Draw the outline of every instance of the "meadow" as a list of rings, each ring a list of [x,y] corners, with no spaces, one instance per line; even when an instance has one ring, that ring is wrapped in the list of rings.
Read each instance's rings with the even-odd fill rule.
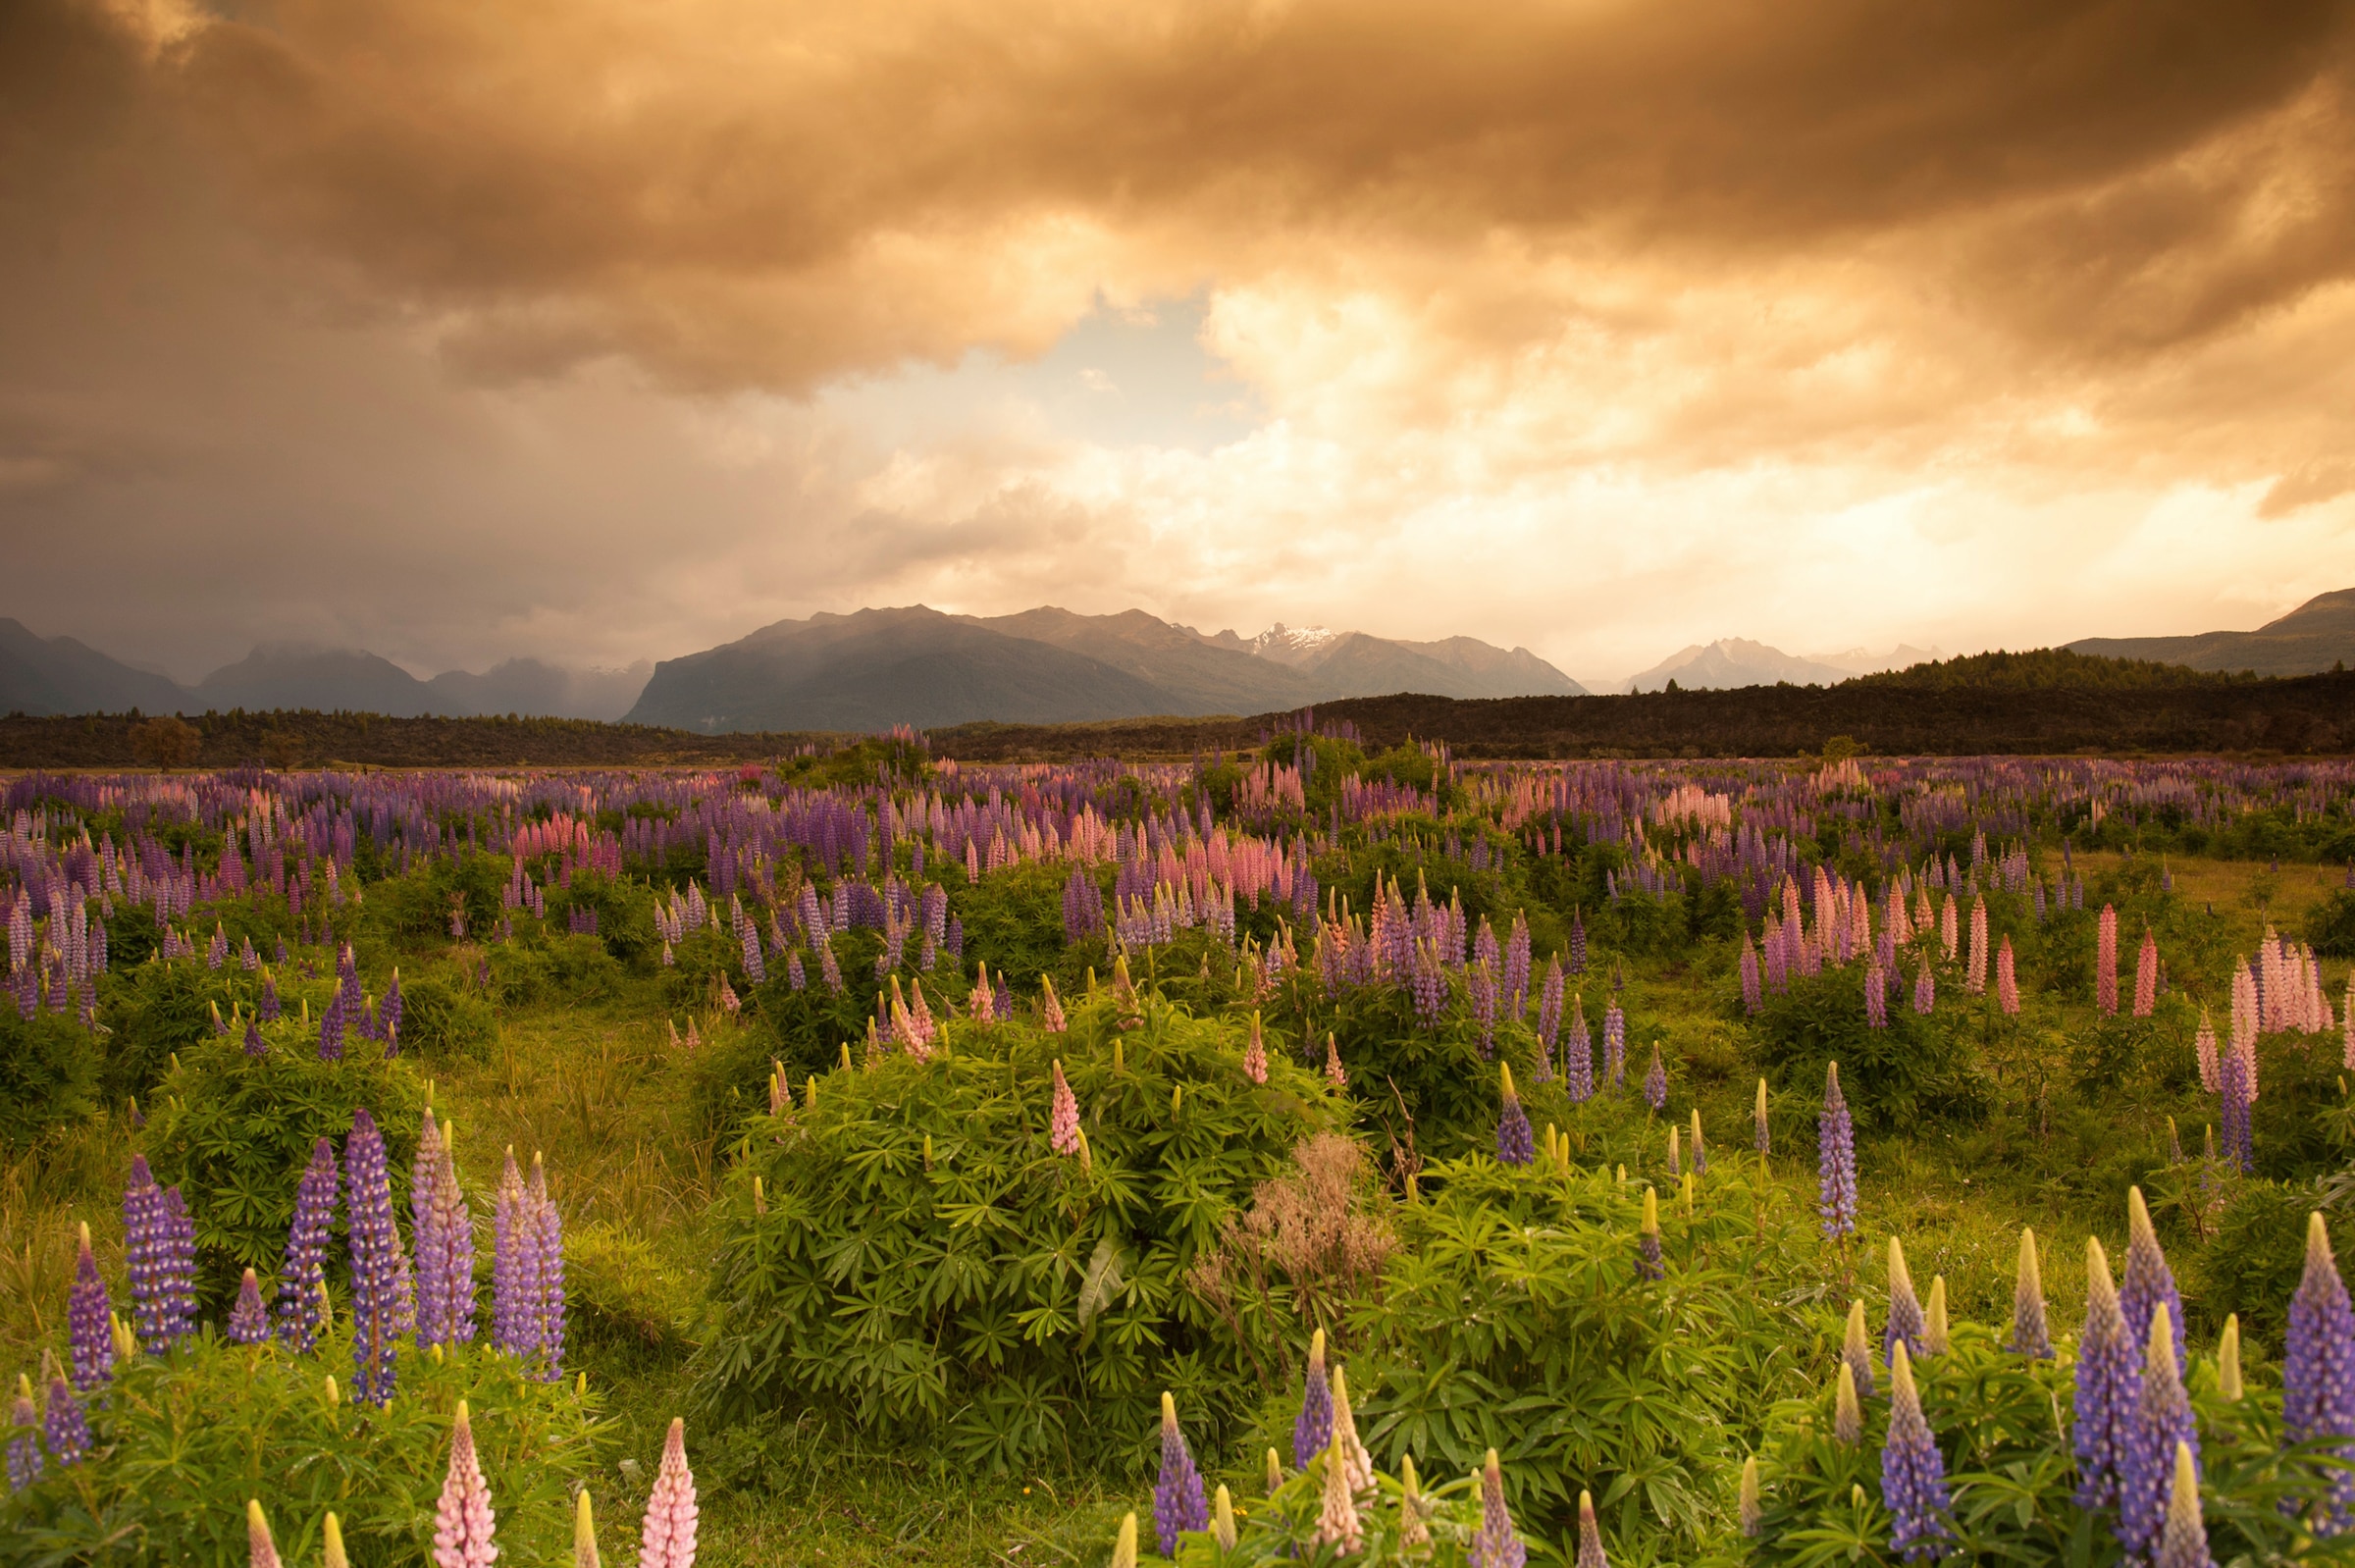
[[[0,1562],[248,1562],[253,1500],[284,1562],[462,1563],[556,1561],[759,1563],[1362,1562],[2240,1562],[2354,1556],[2355,1323],[2327,1247],[2355,1184],[2355,764],[2016,758],[1481,762],[1308,724],[1178,763],[959,764],[911,732],[718,769],[23,773],[6,785],[0,862],[10,997],[0,1003],[0,1343],[13,1398]]]

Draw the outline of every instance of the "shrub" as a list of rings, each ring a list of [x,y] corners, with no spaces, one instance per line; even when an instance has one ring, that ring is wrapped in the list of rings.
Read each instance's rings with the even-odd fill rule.
[[[407,1179],[424,1103],[422,1082],[405,1062],[386,1059],[375,1042],[349,1036],[343,1060],[324,1063],[295,1023],[264,1025],[270,1048],[262,1058],[247,1058],[237,1037],[213,1038],[183,1054],[180,1071],[167,1076],[141,1142],[160,1185],[182,1185],[195,1228],[202,1290],[217,1301],[233,1290],[240,1270],[250,1266],[266,1278],[276,1270],[285,1249],[297,1183],[317,1138],[325,1135],[340,1148],[356,1108],[369,1108],[385,1131],[396,1207],[404,1213]]]
[[[1778,1087],[1821,1095],[1827,1062],[1840,1062],[1842,1085],[1858,1122],[1884,1129],[1907,1129],[1937,1119],[1970,1120],[1983,1113],[1991,1097],[1975,1046],[1963,1027],[1962,1009],[1949,999],[1927,1018],[1911,1011],[1910,975],[1889,977],[1887,1026],[1876,1029],[1867,1025],[1863,994],[1864,965],[1855,962],[1811,976],[1793,976],[1787,993],[1769,993],[1755,1023]]]
[[[597,936],[566,934],[550,931],[527,935],[519,932],[517,941],[493,945],[489,954],[494,986],[499,999],[513,1005],[561,1000],[570,1004],[608,999],[619,991],[625,971]]]
[[[29,1148],[49,1127],[81,1120],[95,1108],[100,1075],[96,1044],[72,1017],[45,1011],[26,1019],[13,1003],[0,999],[0,1148]]]
[[[233,1001],[226,972],[217,975],[192,959],[143,964],[103,983],[101,1017],[109,1025],[105,1085],[109,1097],[145,1096],[165,1074],[172,1054],[189,1050],[212,1037],[211,1007]],[[231,1006],[220,1006],[225,1017]]]
[[[700,1360],[706,1399],[732,1413],[802,1400],[837,1410],[862,1429],[903,1436],[921,1432],[958,1464],[999,1472],[1084,1454],[1136,1458],[1165,1387],[1218,1427],[1257,1397],[1213,1313],[1182,1290],[1183,1276],[1257,1183],[1282,1171],[1295,1141],[1338,1119],[1319,1079],[1278,1057],[1261,1086],[1243,1074],[1239,1033],[1148,1000],[1140,1026],[1125,1032],[1109,995],[1074,1003],[1070,1033],[1050,1036],[1025,1023],[955,1028],[953,1048],[925,1063],[902,1054],[819,1079],[815,1105],[755,1120],[718,1213],[713,1321]],[[1050,1148],[1051,1057],[1062,1059],[1090,1150],[1090,1164]]]
[[[497,1038],[498,1022],[495,1009],[476,990],[452,979],[431,977],[404,983],[399,1045],[402,1050],[445,1056],[476,1056]]]
[[[119,1369],[115,1383],[86,1402],[95,1441],[92,1458],[70,1468],[51,1463],[45,1479],[0,1503],[0,1528],[17,1561],[134,1561],[243,1568],[248,1559],[244,1499],[261,1500],[285,1562],[317,1562],[325,1512],[338,1512],[353,1563],[424,1567],[432,1561],[435,1510],[445,1474],[454,1403],[466,1398],[494,1508],[502,1561],[552,1562],[569,1558],[572,1483],[592,1477],[600,1432],[596,1397],[523,1376],[516,1361],[482,1348],[463,1348],[438,1359],[402,1349],[393,1403],[380,1411],[330,1401],[326,1380],[352,1367],[347,1332],[329,1338],[312,1357],[292,1357],[274,1347],[237,1348],[208,1334],[163,1359],[140,1357]]]
[[[2341,889],[2334,892],[2309,912],[2306,920],[2306,936],[2318,954],[2336,957],[2355,957],[2355,889]]]

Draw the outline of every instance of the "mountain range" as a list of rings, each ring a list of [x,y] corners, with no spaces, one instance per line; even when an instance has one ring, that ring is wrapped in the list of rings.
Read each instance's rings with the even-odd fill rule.
[[[1136,611],[1091,617],[1049,606],[1001,617],[950,615],[918,604],[774,622],[731,644],[658,664],[628,719],[710,733],[746,729],[876,729],[900,721],[932,728],[972,721],[1075,722],[1141,716],[1266,712],[1342,698],[1408,691],[1465,698],[1583,694],[1584,688],[1524,649],[1502,650],[1468,637],[1422,643],[1279,625],[1249,641],[1230,629],[1209,635]]]
[[[2207,671],[2252,671],[2261,675],[2291,675],[2323,672],[2355,655],[2355,588],[2320,595],[2286,614],[2250,632],[2221,631],[2188,636],[2141,638],[2089,638],[2066,645],[2078,653],[2176,663]]]
[[[1682,689],[1727,689],[1782,683],[1830,686],[1858,675],[1901,668],[1940,657],[1938,651],[1900,645],[1886,654],[1875,654],[1860,647],[1834,653],[1797,656],[1753,641],[1730,637],[1705,645],[1690,645],[1656,665],[1622,682],[1617,689],[1628,692],[1661,691],[1672,680]]]

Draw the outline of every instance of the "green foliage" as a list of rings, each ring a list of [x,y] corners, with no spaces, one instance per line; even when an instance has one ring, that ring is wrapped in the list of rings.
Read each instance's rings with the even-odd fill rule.
[[[402,1051],[432,1056],[478,1057],[497,1039],[498,1022],[496,1011],[478,989],[454,977],[432,976],[402,983],[403,1010],[399,1043]]]
[[[1431,1568],[1468,1568],[1474,1561],[1471,1543],[1482,1523],[1482,1503],[1475,1477],[1459,1477],[1435,1486],[1428,1476],[1419,1476],[1419,1517],[1427,1540],[1409,1543],[1400,1540],[1405,1500],[1399,1476],[1377,1471],[1375,1491],[1356,1500],[1363,1537],[1360,1551],[1345,1554],[1319,1541],[1323,1491],[1329,1456],[1320,1456],[1263,1499],[1237,1504],[1237,1539],[1233,1549],[1222,1549],[1208,1532],[1181,1535],[1174,1561],[1181,1568],[1274,1568],[1278,1565],[1348,1563],[1358,1568],[1412,1562]],[[1154,1524],[1149,1512],[1140,1516],[1140,1546],[1151,1551]]]
[[[1987,1109],[1991,1093],[1964,1015],[1994,1010],[1990,999],[1962,1000],[1958,976],[1951,971],[1942,978],[1954,988],[1927,1018],[1912,1011],[1910,975],[1890,976],[1886,1027],[1875,1029],[1867,1025],[1863,996],[1864,965],[1829,967],[1815,976],[1792,975],[1787,993],[1767,992],[1762,1013],[1754,1021],[1776,1085],[1795,1094],[1822,1094],[1828,1062],[1840,1063],[1842,1087],[1858,1124],[1885,1129],[1911,1129],[1933,1120],[1972,1120]]]
[[[609,999],[621,991],[626,972],[597,936],[569,934],[556,930],[526,931],[519,926],[516,941],[495,944],[489,952],[494,992],[500,1001],[511,1005],[562,1001],[572,1005]]]
[[[2202,1318],[2215,1327],[2228,1314],[2239,1314],[2245,1338],[2252,1342],[2276,1338],[2285,1331],[2289,1298],[2302,1275],[2308,1217],[2322,1204],[2313,1185],[2240,1179],[2225,1166],[2209,1167],[2203,1163],[2183,1168],[2198,1181],[2211,1208],[2214,1238],[2194,1254],[2189,1274],[2192,1297]]]
[[[112,976],[102,984],[103,1013],[112,1030],[107,1046],[105,1087],[110,1099],[144,1095],[164,1076],[172,1054],[188,1050],[212,1037],[211,1019],[215,1005],[227,1016],[236,999],[224,976],[214,974],[195,960],[183,960],[143,964],[127,973]]]
[[[2338,957],[2355,957],[2355,889],[2341,889],[2334,892],[2308,913],[2306,924],[2306,937],[2320,955]]]
[[[2016,652],[1998,651],[1916,664],[1904,669],[1856,677],[1842,685],[1922,691],[2087,689],[2108,691],[2227,685],[2248,678],[2156,661],[2083,654],[2063,647]]]
[[[923,1437],[959,1465],[998,1472],[1053,1461],[1135,1457],[1164,1387],[1220,1428],[1258,1393],[1238,1377],[1237,1352],[1180,1283],[1230,1212],[1283,1164],[1298,1137],[1333,1124],[1335,1111],[1318,1079],[1278,1057],[1261,1086],[1243,1074],[1239,1034],[1148,1000],[1140,1026],[1124,1031],[1112,998],[1074,1003],[1070,1033],[1055,1037],[1024,1023],[954,1028],[952,1048],[927,1063],[895,1053],[867,1068],[821,1077],[815,1104],[753,1122],[718,1211],[713,1321],[700,1360],[705,1397],[726,1411],[801,1402],[836,1411],[862,1429]],[[1048,1144],[1052,1057],[1061,1059],[1078,1105],[1091,1162],[1056,1154]]]
[[[1672,1198],[1659,1206],[1667,1278],[1646,1283],[1637,1273],[1643,1183],[1552,1162],[1542,1156],[1519,1170],[1479,1155],[1433,1169],[1424,1199],[1395,1210],[1400,1246],[1379,1296],[1352,1318],[1375,1375],[1360,1397],[1369,1449],[1387,1467],[1408,1453],[1432,1474],[1459,1474],[1497,1447],[1524,1530],[1571,1530],[1580,1490],[1590,1490],[1620,1537],[1660,1536],[1688,1550],[1722,1531],[1731,1499],[1726,1474],[1769,1398],[1795,1385],[1808,1336],[1792,1288],[1813,1247],[1809,1215],[1753,1188],[1743,1163],[1731,1159],[1699,1181],[1697,1211],[1687,1219]]]
[[[0,1502],[0,1557],[30,1564],[129,1561],[183,1564],[192,1568],[243,1568],[249,1558],[244,1499],[261,1500],[284,1562],[318,1562],[326,1512],[338,1512],[351,1562],[384,1567],[430,1564],[437,1500],[445,1478],[454,1405],[464,1398],[494,1507],[501,1560],[524,1563],[569,1560],[572,1484],[592,1478],[601,1429],[595,1396],[522,1377],[514,1361],[481,1348],[460,1349],[440,1360],[403,1349],[393,1403],[379,1412],[330,1400],[327,1380],[347,1381],[351,1363],[347,1333],[331,1336],[313,1357],[290,1357],[275,1347],[238,1348],[207,1335],[164,1359],[138,1357],[88,1404],[96,1449],[81,1466],[50,1468],[44,1481]]]
[[[268,1278],[283,1257],[298,1181],[318,1137],[326,1136],[341,1151],[356,1108],[368,1108],[381,1126],[388,1147],[395,1207],[401,1211],[424,1104],[423,1082],[404,1061],[386,1059],[377,1043],[350,1035],[342,1061],[322,1062],[298,1025],[285,1019],[263,1028],[270,1048],[262,1058],[247,1058],[237,1037],[212,1038],[183,1054],[180,1071],[166,1075],[141,1144],[160,1185],[182,1185],[195,1227],[201,1288],[216,1301],[228,1296],[245,1266]]]
[[[44,1011],[27,1020],[11,1001],[0,1000],[0,1148],[21,1150],[31,1147],[49,1127],[81,1120],[96,1108],[100,1059],[93,1039],[71,1017]]]

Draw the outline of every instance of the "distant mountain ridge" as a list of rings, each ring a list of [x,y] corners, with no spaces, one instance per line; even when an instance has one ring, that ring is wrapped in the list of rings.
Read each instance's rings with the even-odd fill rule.
[[[933,727],[979,721],[1053,723],[1268,711],[1344,698],[1406,692],[1464,698],[1582,694],[1584,688],[1525,649],[1502,650],[1468,637],[1419,644],[1320,628],[1296,635],[1281,625],[1248,642],[1230,629],[1210,636],[1134,610],[1093,617],[1051,606],[996,617],[950,615],[919,604],[778,621],[729,645],[658,664],[629,721],[714,733],[743,729],[880,729],[898,721]]]
[[[2066,645],[2072,652],[2109,657],[2175,663],[2206,671],[2252,671],[2261,675],[2295,675],[2325,672],[2355,656],[2355,588],[2321,594],[2288,613],[2250,632],[2223,631],[2180,637],[2084,639]]]

